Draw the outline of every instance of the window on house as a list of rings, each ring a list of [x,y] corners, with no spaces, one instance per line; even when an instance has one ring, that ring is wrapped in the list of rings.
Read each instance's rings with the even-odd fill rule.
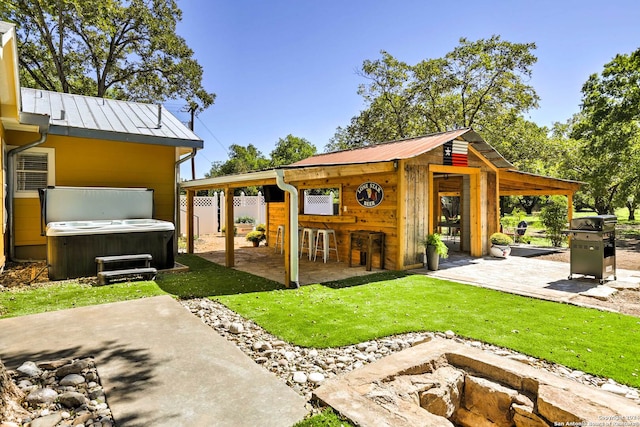
[[[38,189],[48,187],[46,186],[55,184],[54,173],[54,150],[50,148],[40,148],[36,147],[16,154],[15,159],[15,189],[14,193],[16,197],[37,197],[37,193]]]

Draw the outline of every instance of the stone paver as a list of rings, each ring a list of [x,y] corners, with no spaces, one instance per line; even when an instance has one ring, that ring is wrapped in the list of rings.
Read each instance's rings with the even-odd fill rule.
[[[605,289],[595,290],[599,287],[615,289],[618,283],[638,283],[637,272],[617,269],[617,281],[607,281],[603,287],[595,278],[574,275],[573,279],[569,279],[570,265],[567,263],[522,257],[511,256],[503,259],[490,257],[474,258],[458,254],[454,254],[448,258],[440,261],[439,271],[429,271],[425,269],[413,270],[414,272],[440,278],[452,280],[516,294],[554,301],[571,302],[580,295],[598,296],[604,295]]]

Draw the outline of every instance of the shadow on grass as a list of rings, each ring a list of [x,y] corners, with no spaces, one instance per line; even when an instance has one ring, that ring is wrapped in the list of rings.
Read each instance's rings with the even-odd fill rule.
[[[371,283],[392,280],[408,276],[414,274],[406,271],[382,271],[384,272],[370,274],[361,276],[357,276],[336,281],[323,282],[321,285],[329,288],[336,289],[365,285]]]
[[[156,279],[156,283],[163,291],[184,299],[215,296],[257,292],[285,289],[284,285],[274,281],[237,270],[225,267],[191,254],[181,254],[176,261],[189,267],[191,271],[184,273],[165,274]]]

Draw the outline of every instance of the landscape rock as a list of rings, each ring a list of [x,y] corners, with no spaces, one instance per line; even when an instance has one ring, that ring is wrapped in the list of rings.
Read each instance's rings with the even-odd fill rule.
[[[55,373],[56,377],[62,378],[70,374],[80,374],[84,370],[89,367],[89,361],[85,360],[80,360],[63,366],[57,369]]]
[[[29,377],[39,377],[42,373],[41,369],[39,369],[35,363],[30,361],[26,361],[19,367],[16,370],[21,373],[28,376]]]
[[[50,388],[43,388],[32,391],[28,394],[25,399],[28,403],[36,405],[41,404],[46,404],[54,402],[58,397],[58,393],[54,390]]]
[[[60,385],[65,386],[74,386],[85,383],[85,379],[82,375],[76,374],[69,374],[60,380]]]
[[[65,392],[58,397],[58,401],[63,405],[70,409],[76,408],[82,405],[86,402],[86,398],[82,393],[76,392]]]

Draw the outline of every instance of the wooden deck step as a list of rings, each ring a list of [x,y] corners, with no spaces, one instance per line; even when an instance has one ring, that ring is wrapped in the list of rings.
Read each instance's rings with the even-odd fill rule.
[[[144,267],[150,267],[152,259],[152,255],[148,254],[132,254],[128,255],[104,256],[95,257],[95,261],[97,264],[97,271],[100,272],[107,270],[109,265],[117,263],[121,265],[125,263],[127,264],[132,263],[144,263]]]
[[[104,271],[97,272],[98,284],[101,285],[106,285],[115,281],[126,279],[140,278],[142,280],[154,280],[157,274],[157,269],[152,267],[147,267],[143,268],[135,268],[118,270]]]

